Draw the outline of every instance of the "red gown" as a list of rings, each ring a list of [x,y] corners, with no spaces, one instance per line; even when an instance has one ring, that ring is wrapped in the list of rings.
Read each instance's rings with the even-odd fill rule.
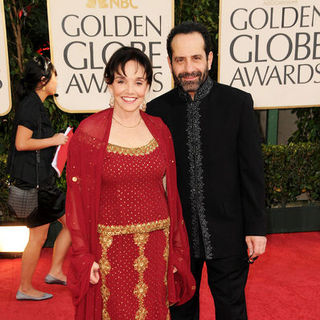
[[[122,315],[111,317],[112,320],[127,319],[144,319],[150,315],[146,311],[152,310],[155,320],[161,320],[167,318],[167,303],[180,305],[189,300],[195,292],[195,282],[190,270],[189,245],[176,183],[175,158],[171,134],[160,118],[150,116],[142,112],[141,116],[158,145],[150,155],[136,156],[128,156],[106,152],[112,120],[113,108],[95,114],[82,121],[69,144],[67,167],[67,190],[66,213],[67,223],[72,239],[72,246],[68,276],[68,286],[71,290],[74,304],[76,308],[75,320],[95,320],[108,319],[111,313],[122,304]],[[127,198],[125,202],[120,203],[120,194],[115,186],[109,188],[106,182],[113,177],[104,170],[111,166],[115,169],[119,165],[125,166],[127,156],[136,161],[145,161],[143,171],[136,171],[135,183],[140,185],[139,189],[123,185],[127,197],[133,199],[133,203]],[[100,282],[95,285],[90,284],[90,271],[94,261],[100,262]],[[165,199],[161,176],[166,175],[167,196]],[[106,206],[110,206],[115,214],[106,215]],[[161,315],[154,315],[159,303]],[[153,159],[154,164],[147,162],[158,154],[158,158]],[[131,178],[128,174],[120,178],[125,180]],[[119,206],[126,204],[130,206],[125,209]],[[127,167],[126,170],[138,170],[136,163],[136,169]],[[151,168],[155,163],[156,169],[151,172]],[[149,171],[149,177],[141,177]],[[168,253],[168,265],[166,269],[166,258]],[[152,188],[148,184],[154,179]],[[116,163],[116,157],[123,160]],[[152,198],[146,194],[152,191]],[[111,303],[115,303],[116,307],[112,308]],[[140,210],[131,210],[137,206]],[[164,282],[167,275],[167,286]],[[138,176],[144,180],[139,182]],[[121,303],[120,295],[124,295]],[[166,250],[168,240],[168,252]],[[114,184],[119,182],[114,180]],[[176,267],[177,272],[173,272]]]
[[[170,221],[168,207],[163,182],[166,167],[164,157],[160,153],[158,143],[153,139],[146,146],[138,148],[126,148],[108,144],[102,172],[100,208],[98,220],[99,246],[101,281],[100,287],[103,303],[103,319],[120,319],[124,320],[141,319],[151,320],[158,319],[170,319],[168,307],[167,290],[167,271],[169,248],[168,240]]]

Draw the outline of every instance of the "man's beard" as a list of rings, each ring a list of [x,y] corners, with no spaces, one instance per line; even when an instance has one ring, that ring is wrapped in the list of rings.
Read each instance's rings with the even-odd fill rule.
[[[185,72],[186,73],[181,73],[176,76],[174,72],[173,75],[174,81],[177,86],[181,86],[185,92],[196,92],[200,86],[204,83],[208,76],[208,70],[205,70],[203,74],[201,71],[197,71],[189,73]],[[183,80],[184,77],[188,77],[189,76],[194,77],[198,77],[198,79],[191,81]]]

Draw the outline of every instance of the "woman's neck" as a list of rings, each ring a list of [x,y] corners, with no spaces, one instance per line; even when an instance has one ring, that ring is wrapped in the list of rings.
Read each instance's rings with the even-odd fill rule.
[[[37,89],[36,91],[35,89],[35,93],[38,95],[42,102],[44,102],[48,95],[45,91],[41,89]]]
[[[115,107],[113,111],[113,117],[120,121],[129,125],[132,124],[137,123],[138,120],[141,119],[140,111],[139,109],[132,111],[125,111],[119,108]]]

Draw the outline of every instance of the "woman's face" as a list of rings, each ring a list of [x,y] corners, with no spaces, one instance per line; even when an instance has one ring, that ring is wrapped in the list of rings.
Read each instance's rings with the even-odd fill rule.
[[[55,74],[55,72],[53,72],[51,78],[47,84],[45,86],[45,90],[49,97],[50,94],[51,95],[55,94],[57,89],[57,78]]]
[[[115,111],[117,108],[119,112],[132,112],[137,110],[143,102],[147,91],[149,86],[146,79],[145,70],[142,66],[135,61],[131,60],[126,63],[125,68],[124,67],[125,74],[122,73],[121,69],[116,72],[113,83],[108,86],[111,92],[114,97],[114,105]]]

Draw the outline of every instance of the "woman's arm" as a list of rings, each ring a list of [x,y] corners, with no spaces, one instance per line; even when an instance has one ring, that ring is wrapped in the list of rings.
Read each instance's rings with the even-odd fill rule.
[[[36,139],[32,138],[33,131],[21,125],[18,125],[17,130],[17,132],[15,142],[16,149],[19,151],[30,151],[42,149],[54,146],[61,145],[65,144],[68,141],[68,137],[66,136],[62,133],[58,133],[49,138],[40,139]]]

